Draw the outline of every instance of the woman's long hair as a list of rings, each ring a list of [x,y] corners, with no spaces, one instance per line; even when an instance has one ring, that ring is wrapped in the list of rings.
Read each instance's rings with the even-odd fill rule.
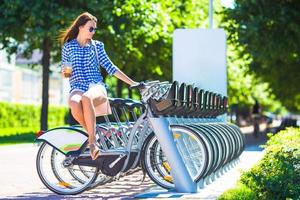
[[[79,32],[79,28],[80,26],[84,26],[88,21],[92,20],[96,22],[97,24],[97,18],[89,13],[87,12],[83,12],[85,13],[80,14],[72,23],[67,29],[61,31],[61,32],[59,36],[59,41],[60,41],[62,45],[67,42],[73,39],[77,38]]]

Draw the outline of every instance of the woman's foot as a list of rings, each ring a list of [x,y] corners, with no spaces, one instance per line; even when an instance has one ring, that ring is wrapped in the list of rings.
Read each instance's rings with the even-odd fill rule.
[[[91,143],[90,145],[89,143],[90,154],[92,158],[92,160],[96,160],[97,158],[100,154],[100,150],[98,146],[97,147],[96,143]]]

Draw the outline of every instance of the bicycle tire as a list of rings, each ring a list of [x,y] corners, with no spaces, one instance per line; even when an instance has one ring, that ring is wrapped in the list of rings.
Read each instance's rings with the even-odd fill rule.
[[[55,178],[57,179],[54,174],[54,182],[56,183],[51,183],[46,176],[47,176],[44,171],[45,170],[42,162],[45,156],[45,155],[47,148],[49,148],[51,153],[54,148],[52,146],[45,142],[43,142],[40,147],[37,154],[36,161],[36,167],[38,175],[43,184],[50,190],[55,193],[61,195],[72,195],[79,194],[86,190],[89,186],[89,185],[95,181],[98,175],[99,168],[95,167],[93,171],[93,175],[83,184],[78,187],[74,188],[74,185],[71,184],[66,182],[59,182],[65,180],[59,176],[61,180],[57,180],[58,182],[59,183],[55,182]],[[54,173],[53,170],[52,173]]]
[[[164,171],[164,166],[159,163],[154,163],[157,166],[149,166],[153,162],[152,158],[153,154],[151,156],[149,153],[152,147],[152,145],[156,144],[157,139],[152,132],[146,139],[142,147],[141,160],[142,169],[145,170],[150,179],[158,185],[166,189],[174,189],[175,187],[174,183],[170,180],[166,181],[163,176],[170,175]],[[197,162],[202,166],[198,170],[196,175],[192,176],[193,181],[198,182],[201,178],[206,169],[208,163],[208,159],[207,148],[204,142],[200,136],[194,131],[187,127],[182,126],[178,125],[172,125],[171,128],[172,131],[176,130],[177,134],[181,129],[181,133],[190,133],[189,137],[191,137],[197,145],[192,145],[196,153],[197,158],[203,155],[202,159],[202,163]],[[196,159],[193,155],[189,155],[189,159],[190,158]],[[158,172],[156,174],[153,170],[159,168]],[[183,156],[183,159],[186,165],[187,161]],[[161,152],[158,147],[156,151]],[[191,173],[191,169],[188,168],[189,173]]]

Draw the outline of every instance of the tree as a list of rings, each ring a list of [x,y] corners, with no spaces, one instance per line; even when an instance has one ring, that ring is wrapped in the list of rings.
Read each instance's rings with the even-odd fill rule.
[[[16,0],[12,1],[8,0],[2,0],[0,6],[1,13],[0,14],[0,41],[3,46],[2,48],[7,50],[10,54],[15,53],[21,49],[23,49],[25,55],[30,55],[34,49],[40,49],[43,54],[41,61],[42,69],[42,98],[41,121],[41,130],[47,130],[48,108],[49,71],[50,61],[56,58],[56,61],[60,52],[60,46],[57,40],[58,30],[66,27],[70,20],[75,18],[79,13],[89,9],[83,1],[72,2],[74,1],[65,1],[62,3],[57,3],[60,1],[28,1]],[[95,6],[95,4],[89,4],[89,6]]]
[[[101,27],[109,31],[101,32],[100,38],[104,38],[108,41],[113,41],[109,48],[112,53],[112,58],[120,68],[139,81],[149,79],[170,80],[172,76],[171,71],[172,49],[172,37],[173,31],[177,28],[198,28],[207,24],[207,12],[208,3],[204,0],[199,1],[193,0],[178,0],[174,1],[170,0],[160,1],[155,0],[149,1],[144,0],[128,1],[116,1],[111,15],[107,18],[102,18]],[[122,82],[118,80],[118,91],[117,96],[121,95]]]
[[[60,52],[61,48],[59,42],[56,40],[60,30],[67,27],[73,19],[81,13],[87,11],[95,15],[99,20],[100,32],[96,33],[95,38],[101,40],[106,44],[106,48],[109,55],[116,64],[131,77],[135,75],[138,80],[155,79],[171,79],[171,56],[172,34],[175,28],[197,28],[201,26],[207,17],[207,4],[205,0],[200,1],[192,0],[187,1],[181,0],[174,1],[168,0],[162,2],[156,0],[148,1],[144,0],[134,1],[129,0],[123,1],[100,0],[102,1],[92,0],[87,3],[81,0],[73,1],[68,0],[64,1],[41,1],[3,0],[0,5],[0,41],[5,49],[11,54],[23,49],[25,55],[29,55],[35,49],[40,49],[43,54],[41,62],[43,75],[41,121],[41,130],[47,130],[48,106],[49,70],[50,63],[58,62],[60,58]],[[122,84],[118,82],[118,90],[117,95],[120,95]]]
[[[240,53],[241,56],[249,54],[252,60],[250,67],[256,74],[269,84],[277,98],[289,109],[293,111],[300,111],[300,90],[299,86],[300,78],[300,69],[299,71],[300,60],[299,56],[300,48],[298,44],[300,39],[300,2],[296,0],[278,0],[274,1],[268,0],[264,1],[254,0],[250,1],[244,0],[240,0],[235,2],[234,8],[226,10],[224,21],[227,22],[225,27],[230,33],[229,38],[232,42],[236,42],[244,48]]]
[[[235,106],[236,109],[241,110],[246,110],[249,115],[251,106],[254,104],[254,100],[257,99],[263,107],[263,111],[279,112],[283,112],[284,110],[281,103],[276,98],[271,88],[269,83],[265,82],[250,69],[250,65],[252,61],[250,54],[245,54],[244,53],[242,57],[240,53],[244,51],[243,47],[229,41],[227,45],[227,50],[228,84],[228,92],[230,107]]]

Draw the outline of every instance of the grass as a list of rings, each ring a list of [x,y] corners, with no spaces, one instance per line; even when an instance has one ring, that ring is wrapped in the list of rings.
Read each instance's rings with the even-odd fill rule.
[[[38,127],[19,127],[17,128],[0,128],[0,146],[7,145],[19,144],[26,143],[33,143],[35,138],[35,134],[40,130]],[[70,126],[66,124],[65,124],[61,126]],[[55,127],[51,127],[49,128],[53,128]]]
[[[27,143],[33,143],[35,138],[35,134],[38,130],[38,128],[32,127],[27,127],[23,128],[19,127],[21,128],[1,128],[0,131],[0,144],[1,146],[5,145],[9,145]]]
[[[15,128],[0,128],[0,137],[11,136],[15,135],[19,135],[31,133],[35,133],[40,130],[38,129],[40,128],[34,127],[19,127]]]
[[[31,133],[27,134],[23,134],[17,135],[6,136],[0,137],[0,146],[7,145],[21,144],[26,143],[33,143],[35,138],[35,133]]]
[[[245,185],[241,183],[238,183],[237,187],[232,189],[230,189],[228,190],[219,197],[218,200],[253,200],[257,199],[256,194],[250,189]]]

